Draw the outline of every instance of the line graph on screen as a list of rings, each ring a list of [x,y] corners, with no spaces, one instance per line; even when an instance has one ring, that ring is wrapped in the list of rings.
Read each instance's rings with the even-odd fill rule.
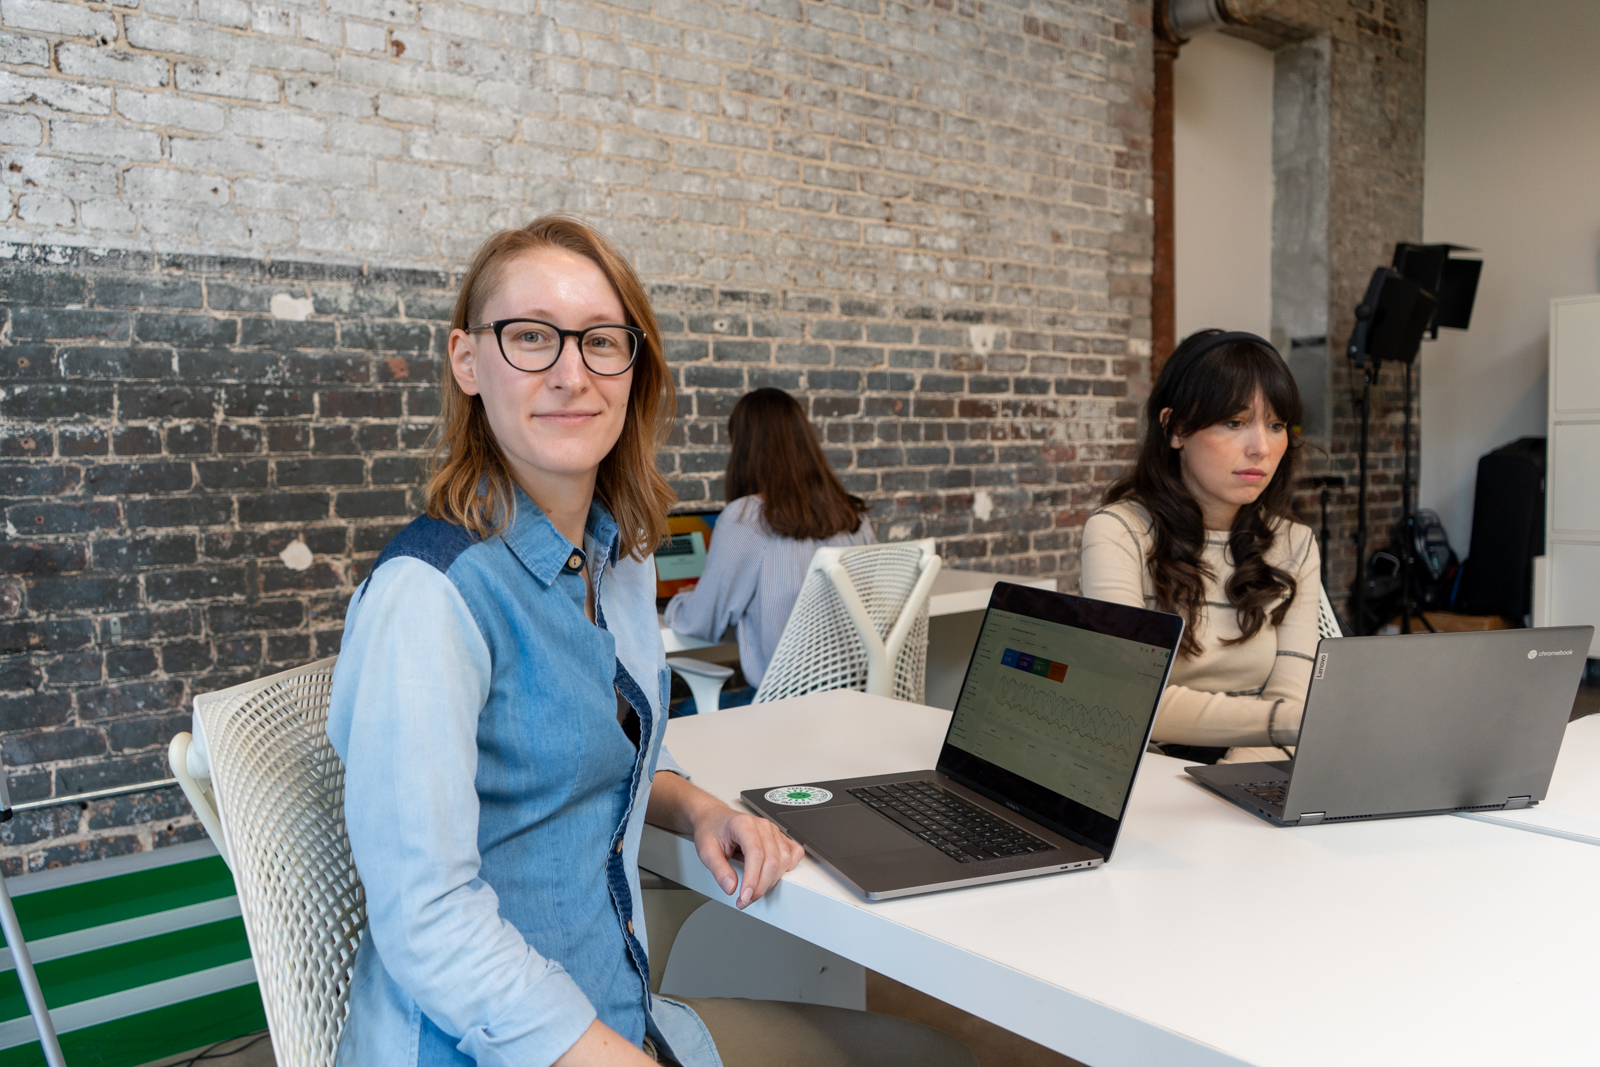
[[[1037,734],[1044,728],[1056,734],[1079,738],[1099,748],[1103,755],[1117,754],[1123,760],[1131,760],[1143,739],[1143,731],[1135,718],[1113,708],[1087,704],[1062,694],[1049,692],[1018,678],[1001,677],[993,701],[1015,720],[1015,725],[1027,732]]]

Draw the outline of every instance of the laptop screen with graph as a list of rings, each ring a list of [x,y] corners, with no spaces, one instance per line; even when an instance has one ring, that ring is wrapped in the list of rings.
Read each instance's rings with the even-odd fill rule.
[[[1043,821],[1077,823],[1079,832],[1111,830],[1105,823],[1120,821],[1150,730],[1181,628],[1174,616],[1054,594],[1036,598],[1019,586],[999,587],[986,615],[948,732],[939,770],[948,762],[995,794],[1015,794],[1020,787],[1047,810],[1053,798],[1056,817]],[[1051,811],[1027,812],[1037,819]]]

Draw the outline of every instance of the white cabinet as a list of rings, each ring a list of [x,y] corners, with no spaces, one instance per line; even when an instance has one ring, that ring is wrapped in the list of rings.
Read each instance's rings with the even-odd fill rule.
[[[1542,622],[1548,625],[1593,624],[1598,635],[1588,654],[1600,657],[1600,295],[1552,300],[1550,327],[1546,561],[1539,579],[1543,600]]]

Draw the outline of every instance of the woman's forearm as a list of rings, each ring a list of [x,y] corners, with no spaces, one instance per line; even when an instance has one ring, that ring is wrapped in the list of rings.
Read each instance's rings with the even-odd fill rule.
[[[1173,685],[1164,694],[1152,737],[1154,742],[1219,747],[1294,745],[1297,739],[1305,701],[1281,698],[1232,696]]]
[[[554,1062],[553,1067],[648,1067],[656,1062],[597,1019],[570,1049]]]
[[[694,834],[697,822],[710,815],[732,811],[729,806],[675,773],[668,771],[658,771],[654,778],[646,813],[646,822],[677,833]]]
[[[738,891],[736,905],[742,909],[765,894],[802,860],[804,851],[771,821],[736,810],[673,772],[659,771],[654,778],[646,818],[651,824],[693,837],[698,855],[723,891],[731,895]],[[742,890],[740,877],[731,862],[740,857],[745,865]]]

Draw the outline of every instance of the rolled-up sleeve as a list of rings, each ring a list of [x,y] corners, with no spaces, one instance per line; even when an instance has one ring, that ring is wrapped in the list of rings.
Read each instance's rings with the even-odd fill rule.
[[[660,749],[656,768],[657,772],[665,771],[673,773],[687,780],[691,778],[690,774],[676,762],[664,744]]]
[[[346,766],[345,809],[352,852],[367,893],[368,935],[386,970],[437,1026],[458,1040],[458,1049],[484,1067],[545,1067],[566,1052],[597,1017],[587,997],[561,965],[540,955],[500,913],[496,892],[479,878],[476,726],[490,693],[490,651],[459,592],[442,573],[427,563],[404,557],[384,564],[352,605],[334,680],[327,733]]]

